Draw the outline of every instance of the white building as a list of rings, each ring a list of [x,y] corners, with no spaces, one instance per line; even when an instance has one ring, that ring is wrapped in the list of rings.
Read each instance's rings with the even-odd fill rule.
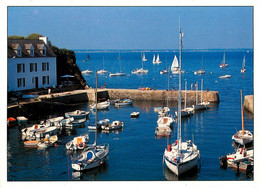
[[[8,85],[8,91],[18,91],[32,89],[37,88],[52,87],[57,85],[56,60],[56,56],[52,50],[50,46],[48,46],[48,41],[47,37],[40,37],[39,40],[15,39],[8,39]]]

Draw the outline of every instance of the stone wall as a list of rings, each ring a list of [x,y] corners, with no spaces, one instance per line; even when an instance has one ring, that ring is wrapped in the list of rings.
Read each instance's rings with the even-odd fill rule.
[[[246,95],[244,98],[244,108],[252,113],[254,113],[254,108],[253,103],[254,105],[253,95]]]

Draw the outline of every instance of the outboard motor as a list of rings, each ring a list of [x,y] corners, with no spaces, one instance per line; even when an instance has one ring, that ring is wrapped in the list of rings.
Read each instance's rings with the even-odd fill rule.
[[[222,156],[221,158],[220,156],[220,167],[224,169],[228,168],[227,167],[227,157],[226,156]]]

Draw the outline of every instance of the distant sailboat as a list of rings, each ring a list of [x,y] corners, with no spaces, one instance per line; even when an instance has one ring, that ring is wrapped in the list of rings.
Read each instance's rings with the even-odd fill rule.
[[[104,69],[104,55],[103,57],[103,69],[98,71],[97,70],[97,74],[105,74],[109,72],[105,70]]]
[[[158,53],[156,60],[157,65],[158,64],[162,63],[160,60],[159,55]]]
[[[194,72],[195,75],[200,74],[205,74],[205,72],[203,66],[203,55],[202,57],[202,69],[199,70]]]
[[[156,64],[155,55],[154,53],[153,58],[153,64]]]
[[[119,53],[119,57],[117,59],[119,60],[120,68],[120,72],[116,73],[110,73],[109,76],[111,77],[122,76],[126,76],[126,73],[123,73],[121,69],[121,64],[120,51]]]
[[[245,59],[245,55],[243,59],[242,66],[241,73],[245,73],[246,69],[245,68],[245,62],[246,64]]]
[[[176,54],[173,60],[171,68],[172,74],[179,74],[179,70],[180,70],[177,57],[176,58]]]
[[[137,69],[137,68],[133,71],[130,72],[133,74],[147,74],[148,72],[148,70],[144,70],[143,67],[143,57],[141,53],[142,67],[143,68]]]
[[[142,60],[142,61],[146,62],[144,61],[148,61],[147,60],[145,56],[145,53],[143,53]]]
[[[220,66],[220,68],[224,68],[228,66],[228,65],[225,60],[225,53],[224,51],[223,59],[222,63],[218,66]]]

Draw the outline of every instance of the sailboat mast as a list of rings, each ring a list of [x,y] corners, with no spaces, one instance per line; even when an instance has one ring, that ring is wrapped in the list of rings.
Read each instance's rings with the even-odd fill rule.
[[[201,81],[201,104],[203,101],[203,78]]]
[[[181,67],[182,69],[181,62],[181,55],[182,45],[182,41],[183,33],[181,31],[180,22],[180,18],[179,21],[179,62],[180,60],[179,68],[180,66],[179,73],[179,88],[178,105],[178,133],[177,137],[178,141],[178,154],[181,149]]]
[[[122,72],[121,66],[121,62],[120,51],[119,52],[119,60],[120,68],[120,72]]]
[[[186,110],[186,98],[187,86],[187,82],[185,78],[185,102],[184,107]]]
[[[98,144],[97,143],[97,100],[98,102],[97,95],[97,78],[98,80],[97,74],[97,70],[96,72],[96,81],[95,96],[95,140],[94,145]]]
[[[241,109],[242,123],[242,140],[244,137],[244,112],[243,104],[242,100],[243,102],[242,91],[241,89]]]
[[[196,88],[195,86],[196,94],[196,106],[198,103],[198,82],[196,82]]]

